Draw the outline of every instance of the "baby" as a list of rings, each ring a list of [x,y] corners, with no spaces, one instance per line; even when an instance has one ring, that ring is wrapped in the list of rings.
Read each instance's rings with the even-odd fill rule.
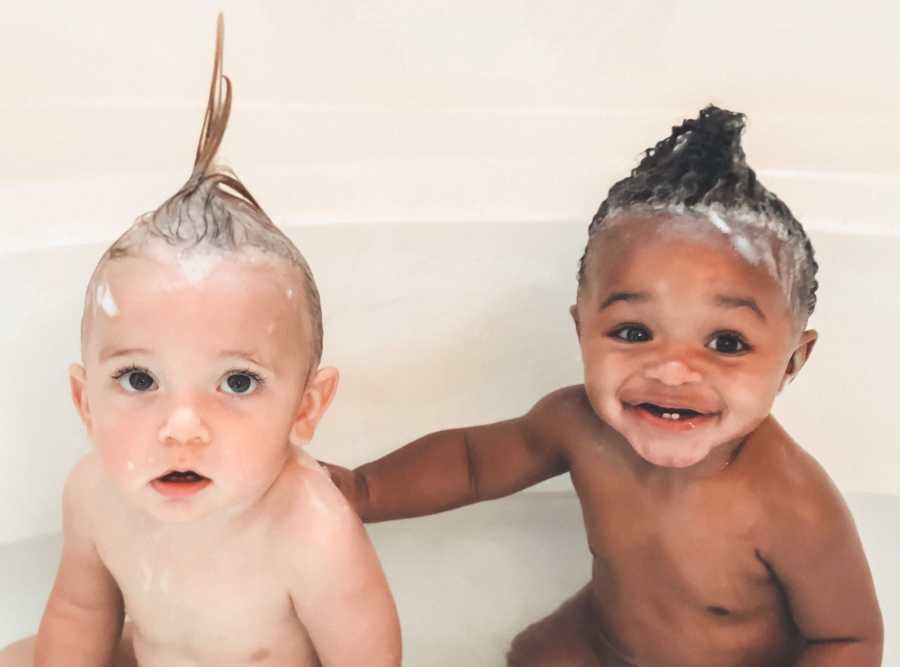
[[[818,335],[805,327],[815,304],[817,267],[810,242],[787,206],[762,186],[746,163],[740,143],[744,116],[709,106],[651,149],[630,176],[614,185],[590,225],[588,243],[580,264],[576,304],[571,309],[583,359],[585,383],[551,392],[521,418],[431,434],[353,472],[330,465],[331,475],[365,521],[419,516],[509,494],[568,471],[580,500],[593,564],[591,581],[553,613],[524,631],[511,643],[509,666],[697,667],[878,666],[882,650],[882,622],[868,565],[850,514],[825,472],[769,415],[775,397],[806,363]]]
[[[82,364],[70,368],[72,397],[94,446],[69,475],[63,497],[64,544],[62,561],[36,638],[8,648],[5,664],[65,667],[138,664],[144,667],[271,665],[399,666],[400,634],[395,606],[379,563],[360,520],[324,471],[304,450],[336,391],[338,372],[318,365],[322,350],[322,323],[318,291],[307,263],[292,242],[276,228],[233,174],[212,165],[228,120],[231,98],[230,81],[221,74],[222,20],[220,16],[212,87],[194,171],[187,184],[157,210],[140,218],[103,256],[89,284],[82,326]],[[125,613],[131,620],[120,643]]]

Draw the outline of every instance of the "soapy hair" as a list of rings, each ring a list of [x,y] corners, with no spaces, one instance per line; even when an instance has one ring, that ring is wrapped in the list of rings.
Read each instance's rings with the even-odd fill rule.
[[[749,230],[757,237],[765,234],[778,248],[772,252],[775,272],[785,286],[794,312],[805,320],[815,308],[818,283],[815,278],[818,267],[812,246],[802,226],[784,202],[763,186],[747,163],[740,139],[745,125],[745,116],[710,105],[700,111],[697,118],[685,120],[680,126],[673,127],[671,135],[644,152],[643,158],[629,176],[613,185],[590,223],[587,244],[579,263],[578,276],[579,292],[585,280],[586,265],[593,240],[611,218],[626,210],[663,211],[680,215],[708,217],[721,229],[728,228],[724,220]]]
[[[232,102],[232,83],[222,72],[224,22],[221,13],[218,18],[213,72],[208,101],[197,149],[193,170],[189,179],[176,193],[155,210],[142,215],[103,255],[88,286],[87,301],[91,302],[96,291],[94,284],[106,262],[123,257],[139,255],[147,241],[158,239],[173,247],[189,252],[199,249],[215,249],[230,253],[236,253],[252,248],[285,260],[301,272],[312,337],[312,369],[316,367],[321,357],[323,344],[323,327],[319,293],[309,265],[295,245],[269,218],[246,187],[229,167],[216,164],[215,159],[227,126]]]

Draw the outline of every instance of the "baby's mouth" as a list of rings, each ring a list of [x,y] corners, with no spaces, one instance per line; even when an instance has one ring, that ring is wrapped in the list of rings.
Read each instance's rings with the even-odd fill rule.
[[[667,407],[645,402],[637,405],[636,408],[649,412],[658,417],[675,421],[682,419],[689,419],[700,416],[705,416],[705,414],[691,409]]]
[[[169,483],[193,483],[207,480],[209,479],[191,470],[183,471],[173,470],[157,478],[158,481]]]
[[[625,404],[626,411],[638,418],[643,422],[661,430],[678,432],[691,431],[711,422],[719,413],[715,412],[703,412],[689,408],[668,406],[647,402]]]
[[[212,483],[212,480],[192,470],[173,470],[154,479],[150,484],[154,490],[166,498],[175,499],[185,498],[200,492]]]

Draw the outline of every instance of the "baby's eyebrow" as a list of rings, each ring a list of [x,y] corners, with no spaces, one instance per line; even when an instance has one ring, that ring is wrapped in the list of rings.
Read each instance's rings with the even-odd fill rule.
[[[766,317],[754,299],[747,297],[738,297],[719,294],[714,297],[715,305],[728,308],[740,308],[745,307],[751,310],[762,322],[766,322]]]
[[[225,350],[220,352],[218,356],[220,359],[231,358],[239,358],[245,360],[262,367],[267,367],[253,351],[249,350]]]
[[[118,349],[110,347],[102,348],[98,359],[102,362],[109,359],[133,355],[140,354],[150,354],[149,350],[141,348],[136,348]]]
[[[599,310],[602,310],[617,302],[636,303],[640,303],[652,300],[651,295],[647,292],[615,292],[608,297],[601,305]]]

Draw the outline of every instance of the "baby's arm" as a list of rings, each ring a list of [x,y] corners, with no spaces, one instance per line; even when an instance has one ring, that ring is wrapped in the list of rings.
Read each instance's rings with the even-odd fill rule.
[[[853,520],[839,493],[819,465],[810,459],[808,470],[801,471],[806,480],[798,483],[799,496],[784,496],[775,516],[791,517],[782,523],[775,518],[768,548],[761,556],[784,589],[796,626],[808,643],[795,667],[878,667],[881,663],[883,643],[883,625],[871,575]]]
[[[80,666],[102,666],[110,663],[120,636],[124,617],[124,606],[120,590],[109,572],[101,561],[90,536],[90,522],[81,508],[90,484],[88,466],[84,460],[74,468],[67,481],[63,496],[63,526],[64,542],[61,564],[40,625],[35,650],[35,667]]]
[[[370,522],[431,514],[476,502],[505,496],[568,470],[563,444],[573,423],[577,422],[586,405],[583,388],[579,386],[559,390],[543,398],[526,414],[517,418],[486,425],[441,431],[424,436],[382,458],[349,471],[335,466],[328,466],[334,481],[358,512],[363,521]]]
[[[282,524],[287,558],[287,580],[294,609],[307,630],[323,667],[399,667],[401,660],[400,626],[395,605],[382,569],[365,529],[359,519],[322,470],[302,472],[302,497],[289,519]]]

